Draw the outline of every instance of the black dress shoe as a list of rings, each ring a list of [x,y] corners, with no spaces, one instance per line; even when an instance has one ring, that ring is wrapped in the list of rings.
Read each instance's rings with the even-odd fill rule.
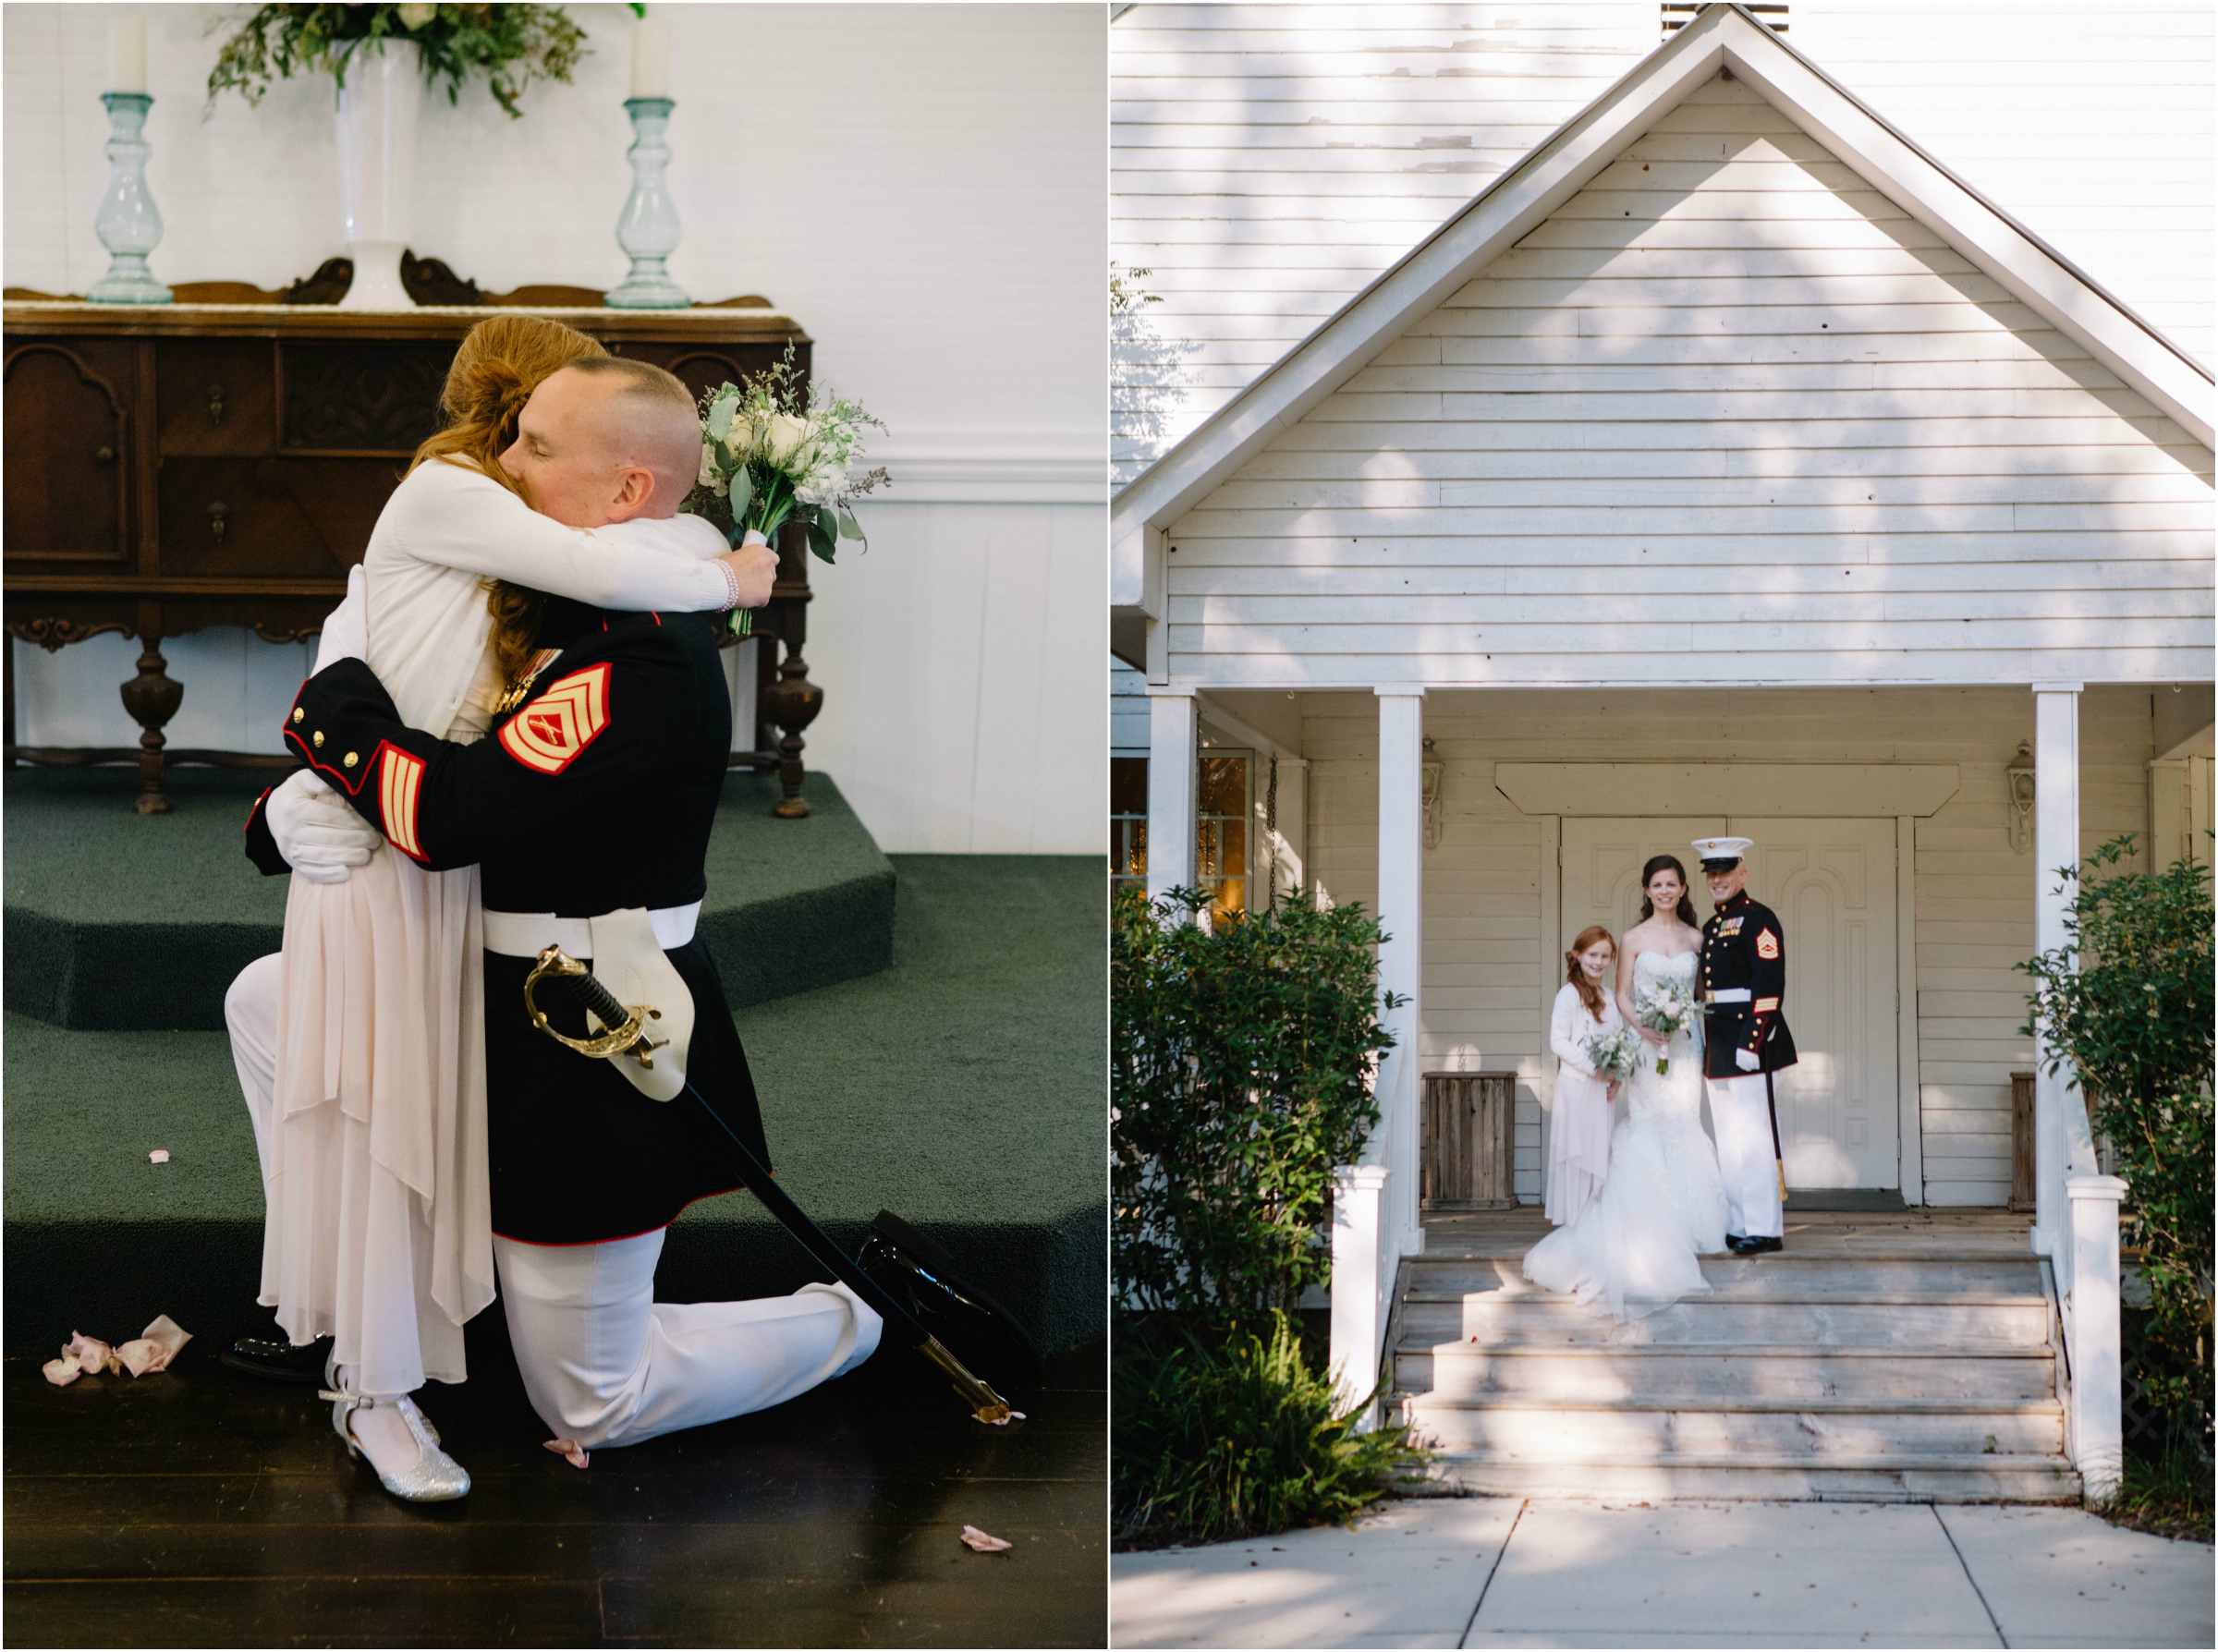
[[[1724,1235],[1725,1248],[1729,1251],[1737,1252],[1746,1242],[1746,1236],[1729,1233]]]
[[[1000,1390],[1038,1379],[1042,1365],[1035,1344],[1017,1318],[983,1291],[956,1275],[952,1258],[941,1246],[890,1212],[880,1211],[858,1257],[863,1270],[920,1320],[921,1325],[980,1379]]]
[[[244,1335],[217,1354],[218,1363],[228,1369],[262,1379],[312,1385],[323,1381],[326,1363],[333,1348],[333,1338],[323,1337],[303,1345],[291,1345],[282,1331]]]
[[[1781,1251],[1783,1247],[1783,1238],[1776,1236],[1753,1236],[1743,1238],[1733,1246],[1736,1254],[1746,1256]]]

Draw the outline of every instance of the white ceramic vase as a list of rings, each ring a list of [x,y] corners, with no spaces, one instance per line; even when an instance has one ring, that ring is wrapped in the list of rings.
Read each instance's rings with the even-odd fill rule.
[[[415,307],[400,280],[400,260],[407,244],[414,200],[419,119],[423,86],[420,55],[412,42],[363,42],[349,49],[337,103],[337,146],[347,239],[354,266],[353,283],[338,307],[352,310],[396,310]]]

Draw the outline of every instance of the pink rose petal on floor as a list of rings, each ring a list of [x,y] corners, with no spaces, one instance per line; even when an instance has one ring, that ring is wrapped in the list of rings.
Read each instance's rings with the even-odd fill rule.
[[[169,1162],[170,1155],[166,1149],[154,1149],[149,1153],[150,1162],[160,1164]]]
[[[588,1467],[591,1452],[579,1447],[573,1439],[565,1438],[542,1442],[544,1449],[564,1456],[572,1466],[581,1469]]]
[[[1013,1548],[1013,1542],[987,1534],[972,1525],[964,1524],[960,1539],[976,1552],[986,1553],[1006,1551]]]
[[[115,1349],[116,1357],[136,1377],[165,1369],[191,1336],[166,1315],[162,1315],[147,1326],[140,1337]]]
[[[81,1375],[81,1370],[74,1358],[66,1356],[46,1362],[43,1367],[43,1374],[48,1382],[58,1387],[65,1387],[73,1382]]]
[[[120,1364],[110,1346],[99,1340],[87,1337],[80,1332],[73,1331],[71,1341],[62,1351],[64,1356],[75,1358],[80,1371],[91,1372],[120,1369]]]

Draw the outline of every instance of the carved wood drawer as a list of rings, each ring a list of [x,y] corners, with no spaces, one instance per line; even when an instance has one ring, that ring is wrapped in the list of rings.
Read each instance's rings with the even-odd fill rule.
[[[347,568],[360,560],[380,510],[392,492],[400,467],[392,459],[176,457],[165,462],[158,485],[164,573],[173,577],[343,577]]]
[[[6,351],[0,443],[5,444],[5,516],[0,520],[0,539],[11,567],[116,565],[130,563],[131,405],[136,377],[133,346],[126,340],[67,337],[16,344]]]
[[[155,395],[158,451],[164,455],[260,455],[274,452],[276,445],[274,351],[272,340],[163,339],[156,344]]]
[[[279,345],[282,405],[279,446],[287,453],[408,456],[443,424],[438,400],[455,351],[454,342],[286,342]]]

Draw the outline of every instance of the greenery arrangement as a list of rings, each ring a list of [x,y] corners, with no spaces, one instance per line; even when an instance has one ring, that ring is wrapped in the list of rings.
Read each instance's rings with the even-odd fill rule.
[[[223,91],[234,90],[257,105],[273,82],[303,72],[330,73],[342,87],[349,57],[360,43],[391,40],[411,43],[419,48],[427,81],[445,82],[450,103],[457,102],[462,83],[472,71],[483,71],[494,98],[511,117],[521,117],[518,98],[534,79],[569,83],[587,36],[559,6],[526,4],[339,4],[261,6],[224,44],[207,83],[211,101]],[[644,5],[633,5],[634,14],[644,15]]]
[[[1400,1427],[1361,1430],[1374,1394],[1348,1403],[1323,1373],[1322,1349],[1304,1344],[1296,1310],[1304,1289],[1329,1282],[1331,1171],[1356,1159],[1379,1115],[1370,1085],[1378,1054],[1393,1044],[1380,1020],[1374,954],[1382,930],[1358,905],[1329,909],[1299,896],[1207,929],[1190,920],[1210,902],[1206,891],[1182,888],[1153,906],[1136,890],[1120,891],[1112,918],[1112,1211],[1117,1299],[1114,1519],[1120,1544],[1210,1540],[1350,1517],[1425,1457]]]
[[[708,517],[735,541],[748,530],[760,531],[770,543],[786,520],[797,518],[806,524],[811,553],[829,565],[842,537],[868,545],[851,504],[890,480],[884,468],[862,471],[857,466],[865,430],[887,428],[858,404],[812,383],[804,386],[790,344],[780,360],[736,386],[726,382],[702,395],[703,443],[697,487],[682,507]]]
[[[2094,1102],[2092,1128],[2109,1140],[2118,1172],[2130,1185],[2120,1217],[2124,1242],[2138,1249],[2151,1299],[2147,1340],[2164,1358],[2141,1372],[2144,1395],[2170,1422],[2174,1444],[2210,1464],[2212,1412],[2213,1118],[2213,912],[2208,866],[2186,859],[2154,874],[2112,870],[2134,855],[2132,833],[2102,845],[2080,868],[2057,869],[2071,894],[2066,946],[2017,966],[2034,978],[2027,1036],[2038,1023],[2050,1039],[2052,1076],[2071,1067]]]
[[[1400,1426],[1360,1432],[1355,1427],[1359,1408],[1343,1408],[1329,1381],[1313,1368],[1291,1316],[1273,1313],[1263,1334],[1237,1330],[1218,1341],[1182,1325],[1151,1338],[1118,1336],[1112,1510],[1116,1541],[1133,1547],[1231,1539],[1327,1521],[1346,1522],[1422,1459]]]
[[[1200,890],[1174,891],[1157,911],[1137,891],[1121,891],[1112,921],[1112,1188],[1114,1263],[1120,1290],[1138,1308],[1216,1314],[1230,1321],[1293,1308],[1303,1290],[1329,1276],[1327,1232],[1333,1167],[1354,1161],[1379,1116],[1370,1083],[1377,1055],[1393,1044],[1379,1018],[1375,954],[1381,929],[1358,905],[1326,909],[1301,896],[1212,929],[1186,920],[1209,901]]]

